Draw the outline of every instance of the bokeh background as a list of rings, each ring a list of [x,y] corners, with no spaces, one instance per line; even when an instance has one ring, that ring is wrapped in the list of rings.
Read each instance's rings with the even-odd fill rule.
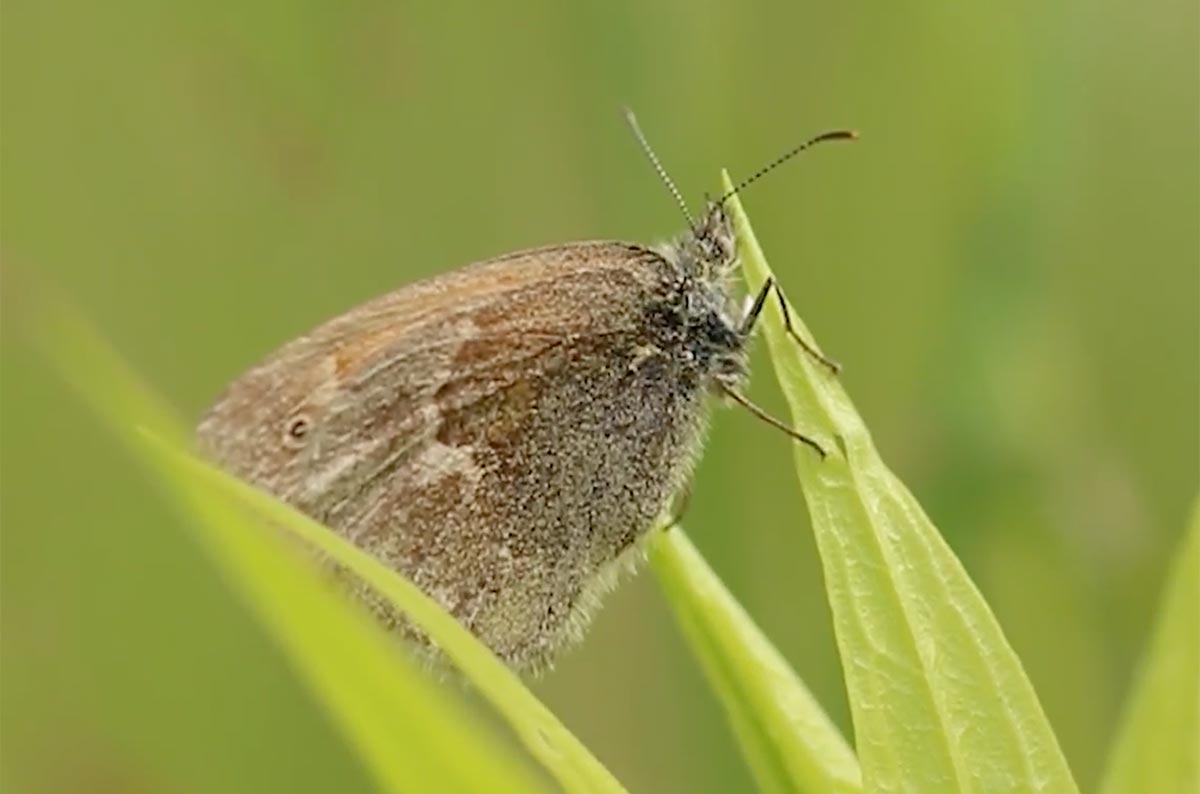
[[[802,137],[838,125],[861,129],[860,143],[814,149],[743,197],[773,266],[822,345],[847,365],[843,378],[888,461],[918,496],[988,597],[1029,672],[1083,789],[1092,789],[1152,616],[1158,589],[1197,488],[1200,337],[1198,9],[1192,0],[954,3],[429,3],[329,0],[291,3],[8,0],[2,10],[3,413],[1,781],[6,791],[368,791],[371,783],[312,700],[139,472],[39,358],[19,323],[28,282],[49,282],[69,296],[183,416],[196,416],[226,381],[281,342],[365,298],[473,260],[535,244],[599,237],[655,241],[683,223],[620,121],[619,106],[630,103],[684,192],[695,201],[716,188],[719,167],[745,175]],[[614,593],[585,643],[533,688],[633,791],[729,792],[752,788],[722,716],[648,574]],[[821,578],[786,440],[742,412],[719,412],[686,522],[698,546],[847,732],[851,731]],[[762,355],[752,393],[771,408],[783,409]]]

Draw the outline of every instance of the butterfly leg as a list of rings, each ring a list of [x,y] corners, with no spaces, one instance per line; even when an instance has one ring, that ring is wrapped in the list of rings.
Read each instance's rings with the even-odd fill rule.
[[[756,295],[754,300],[746,312],[741,325],[741,333],[744,335],[749,335],[755,326],[765,304],[767,298],[774,285],[774,279],[769,276]]]
[[[785,433],[795,440],[805,444],[819,454],[822,459],[827,458],[827,452],[817,441],[793,428],[784,422],[776,418],[754,403],[735,389],[725,384],[720,384],[719,387],[726,396],[746,409],[755,417]]]
[[[834,374],[840,373],[841,365],[823,354],[797,332],[792,323],[790,311],[785,297],[781,289],[773,278],[768,278],[756,296],[742,323],[742,332],[748,334],[753,329],[764,306],[769,293],[774,289],[782,314],[786,332],[806,353],[826,367]]]

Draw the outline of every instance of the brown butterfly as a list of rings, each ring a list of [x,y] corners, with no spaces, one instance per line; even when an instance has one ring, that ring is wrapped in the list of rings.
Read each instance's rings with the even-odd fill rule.
[[[688,218],[689,230],[670,243],[652,247],[626,242],[575,242],[509,254],[399,289],[351,310],[287,344],[232,383],[198,425],[200,447],[224,468],[299,508],[412,580],[517,669],[541,669],[565,645],[580,636],[593,608],[622,565],[637,560],[639,544],[689,477],[702,445],[711,393],[735,400],[824,455],[820,446],[766,415],[739,393],[747,374],[747,343],[773,283],[764,284],[746,310],[736,296],[737,258],[735,233],[723,205],[730,195],[815,142],[855,137],[850,131],[827,132],[795,148],[707,207],[696,223],[629,113],[635,135]],[[385,619],[405,624],[361,584],[360,592]]]

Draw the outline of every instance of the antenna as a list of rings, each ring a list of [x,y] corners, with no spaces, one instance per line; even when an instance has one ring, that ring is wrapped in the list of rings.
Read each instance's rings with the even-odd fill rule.
[[[800,144],[782,155],[739,183],[731,190],[720,198],[717,204],[722,206],[725,201],[803,151],[821,142],[837,140],[854,140],[859,137],[858,132],[851,130],[835,130],[820,134]]]
[[[640,145],[661,180],[675,199],[691,229],[696,227],[695,221],[689,210],[685,201],[677,187],[668,174],[650,145],[639,125],[632,109],[625,107],[624,111],[625,117]]]

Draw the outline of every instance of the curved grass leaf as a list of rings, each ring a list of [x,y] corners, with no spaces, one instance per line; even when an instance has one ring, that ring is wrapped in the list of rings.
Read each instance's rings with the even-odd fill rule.
[[[775,369],[798,430],[817,439],[829,453],[825,461],[805,446],[795,445],[795,463],[807,502],[822,562],[855,727],[856,747],[866,791],[975,792],[1076,792],[1076,785],[1034,691],[992,613],[960,563],[909,492],[882,462],[862,421],[835,376],[806,354],[786,333],[779,307],[772,300],[762,320]],[[737,196],[728,202],[737,227],[746,276],[753,290],[771,274]],[[796,332],[812,339],[792,312]]]
[[[225,574],[287,650],[292,662],[386,791],[534,791],[543,786],[465,717],[436,682],[407,663],[394,641],[331,593],[318,575],[273,528],[282,527],[305,539],[359,575],[423,628],[514,729],[527,748],[568,792],[622,792],[620,784],[500,660],[416,587],[345,540],[286,505],[220,471],[186,451],[186,431],[89,326],[65,303],[50,301],[38,311],[37,339],[60,371],[119,437],[147,460],[150,472],[182,501],[203,542]],[[146,428],[138,438],[133,429]]]
[[[420,626],[482,694],[510,724],[531,754],[538,759],[568,792],[623,792],[621,785],[523,684],[521,679],[444,610],[410,582],[340,536],[283,503],[191,455],[150,438],[150,443],[163,454],[163,458],[214,490],[232,496],[268,523],[283,527],[354,572]]]
[[[650,560],[659,581],[709,681],[723,703],[738,740],[761,791],[772,792],[852,793],[861,791],[860,773],[854,753],[815,699],[787,663],[722,584],[680,528],[675,526],[654,538],[650,548]]]
[[[262,521],[232,499],[182,467],[172,467],[164,457],[162,476],[172,479],[184,512],[201,526],[204,541],[232,586],[241,593],[262,624],[270,631],[384,789],[391,791],[493,792],[499,786],[516,790],[541,790],[544,786],[474,721],[462,706],[400,653],[395,643],[370,623],[368,618],[322,583],[310,560],[262,529]]]
[[[1101,791],[1105,794],[1138,794],[1151,791],[1161,794],[1193,794],[1200,791],[1200,505],[1198,501],[1163,597],[1158,620],[1109,760],[1109,765]]]

